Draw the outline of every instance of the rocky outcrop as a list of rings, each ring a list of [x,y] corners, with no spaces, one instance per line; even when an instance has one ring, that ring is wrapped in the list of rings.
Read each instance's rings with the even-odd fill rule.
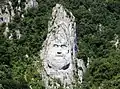
[[[76,80],[80,83],[82,82],[83,72],[85,72],[85,68],[84,61],[81,59],[77,59],[76,56],[77,49],[76,40],[76,27],[75,18],[71,12],[66,9],[61,5],[60,4],[56,4],[52,11],[52,15],[51,19],[48,23],[48,32],[46,40],[44,41],[43,48],[41,52],[41,57],[43,60],[43,80],[45,83],[45,85],[46,89],[57,89],[62,86],[63,87],[66,89],[73,89],[73,87],[76,82],[75,76],[77,75],[80,78]]]
[[[28,8],[34,8],[38,7],[38,2],[35,0],[25,0],[24,2],[20,0],[17,1],[16,6],[12,6],[15,5],[12,3],[15,3],[10,0],[5,0],[3,4],[1,5],[0,10],[0,24],[5,23],[6,23],[6,27],[4,33],[3,33],[5,37],[8,37],[10,39],[12,39],[13,35],[12,33],[9,33],[10,31],[9,30],[8,23],[12,22],[13,21],[13,17],[16,15],[20,17],[21,19],[25,17],[24,16],[23,12],[26,11],[27,11]],[[17,39],[20,39],[21,35],[19,30],[15,31],[16,33]],[[11,35],[9,37],[8,34],[8,33]]]
[[[0,23],[6,22],[4,23],[9,23],[15,15],[16,14],[21,15],[22,18],[23,16],[24,18],[23,14],[21,14],[22,10],[27,10],[29,8],[34,8],[38,7],[38,2],[35,0],[25,0],[24,3],[21,2],[21,0],[18,0],[17,5],[13,7],[13,2],[10,0],[5,0],[4,3],[5,1],[4,5],[1,5],[0,10]],[[22,6],[21,8],[21,3],[23,4],[25,5],[24,9]]]
[[[26,0],[25,5],[25,10],[27,10],[27,8],[31,8],[32,7],[37,8],[38,6],[38,2],[35,0]]]

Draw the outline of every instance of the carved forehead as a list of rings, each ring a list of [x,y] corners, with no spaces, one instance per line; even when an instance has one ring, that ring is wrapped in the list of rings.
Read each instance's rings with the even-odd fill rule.
[[[62,34],[57,33],[59,34],[55,34],[54,38],[55,36],[55,40],[68,40],[68,39],[65,33],[60,33]]]
[[[56,44],[66,44],[67,46],[68,42],[66,39],[55,39],[53,43]]]
[[[55,34],[54,37],[54,43],[64,44],[68,44],[69,43],[68,39],[69,40],[66,35],[65,33],[60,33],[62,34],[57,33],[59,34]]]
[[[70,37],[69,39],[70,35],[69,28],[68,24],[62,21],[58,24],[55,24],[55,25],[51,27],[51,30],[49,34],[48,41],[47,43],[50,45],[51,44],[64,44],[69,45],[70,43]]]

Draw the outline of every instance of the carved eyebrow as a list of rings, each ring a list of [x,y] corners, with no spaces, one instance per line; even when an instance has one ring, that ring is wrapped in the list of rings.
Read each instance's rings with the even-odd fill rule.
[[[64,44],[62,45],[60,46],[62,47],[68,47]]]

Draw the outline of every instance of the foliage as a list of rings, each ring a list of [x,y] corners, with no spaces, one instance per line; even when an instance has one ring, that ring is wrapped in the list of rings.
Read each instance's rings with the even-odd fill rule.
[[[78,54],[78,58],[82,58],[87,64],[87,59],[89,56],[90,60],[90,64],[84,77],[83,86],[80,88],[87,89],[119,89],[120,87],[120,60],[119,62],[120,56],[120,52],[119,50],[120,46],[118,43],[117,47],[114,45],[116,40],[120,38],[120,5],[120,1],[118,0],[37,0],[39,4],[39,8],[32,8],[27,10],[26,13],[23,9],[25,0],[21,0],[22,4],[18,4],[17,0],[12,0],[14,11],[17,6],[21,6],[25,17],[21,19],[19,15],[15,15],[13,22],[8,24],[10,31],[8,35],[8,38],[11,32],[13,34],[13,38],[14,39],[10,40],[9,39],[4,37],[3,33],[5,28],[5,24],[2,24],[0,28],[0,88],[7,89],[28,89],[32,87],[34,89],[44,89],[44,84],[42,83],[40,74],[37,70],[38,67],[41,68],[41,61],[39,57],[39,51],[41,50],[43,41],[45,40],[47,32],[48,21],[50,18],[52,10],[52,7],[57,3],[59,3],[63,5],[72,12],[76,19],[77,28],[77,34]],[[23,36],[19,39],[18,40],[15,31],[20,30],[21,35]],[[36,65],[33,63],[37,61],[39,61],[40,62]],[[79,86],[76,88],[79,89]],[[116,35],[118,36],[116,39]]]
[[[120,66],[119,68],[120,64],[120,52],[118,51],[113,50],[113,52],[111,52],[107,58],[99,58],[92,62],[89,69],[88,70],[85,76],[84,75],[86,82],[85,80],[83,85],[84,89],[93,89],[94,86],[96,88],[94,89],[98,89],[99,86],[102,89],[119,89],[120,87],[120,83],[119,85],[120,79]],[[90,77],[87,77],[88,76]]]

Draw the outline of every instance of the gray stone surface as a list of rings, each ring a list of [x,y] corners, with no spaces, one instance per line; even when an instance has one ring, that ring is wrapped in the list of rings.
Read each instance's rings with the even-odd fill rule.
[[[13,32],[12,34],[10,30],[9,32],[8,24],[9,23],[13,21],[13,17],[14,17],[16,13],[18,15],[22,18],[20,19],[24,18],[24,14],[21,13],[25,10],[27,13],[27,9],[30,8],[34,8],[38,7],[38,2],[35,0],[25,0],[24,5],[25,3],[25,8],[23,8],[20,6],[21,2],[21,0],[18,0],[18,4],[17,2],[18,5],[13,8],[13,2],[12,4],[11,0],[7,0],[3,1],[5,0],[1,1],[2,3],[4,1],[6,3],[1,4],[0,7],[0,24],[5,23],[6,23],[6,27],[4,33],[3,31],[4,36],[9,38],[10,39],[14,38],[13,37]],[[17,39],[20,39],[22,35],[22,33],[21,35],[19,30],[14,31],[16,32]],[[8,36],[8,32],[10,35],[11,36]]]
[[[45,83],[46,89],[57,89],[61,86],[62,86],[66,89],[73,89],[73,85],[71,84],[75,83],[75,81],[74,77],[75,73],[72,71],[77,71],[77,75],[79,76],[80,84],[82,81],[83,72],[85,71],[85,68],[83,60],[81,59],[78,60],[76,57],[76,27],[75,18],[71,12],[66,9],[61,5],[60,4],[56,4],[52,11],[52,15],[51,19],[48,23],[48,32],[46,40],[44,41],[43,48],[41,52],[41,57],[43,60],[43,68],[44,66],[43,75],[43,79]],[[82,68],[82,70],[76,69],[76,67],[75,65]],[[77,62],[77,63],[74,62],[78,61]]]

